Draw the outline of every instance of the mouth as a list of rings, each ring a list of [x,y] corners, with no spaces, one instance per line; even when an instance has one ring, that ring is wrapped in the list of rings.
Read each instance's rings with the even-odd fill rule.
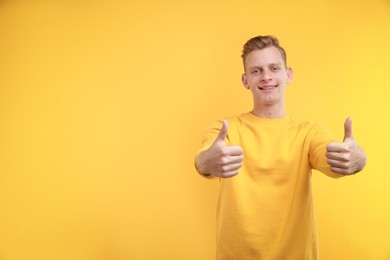
[[[279,86],[277,85],[268,85],[264,86],[258,88],[261,90],[270,91],[276,88],[277,87]]]

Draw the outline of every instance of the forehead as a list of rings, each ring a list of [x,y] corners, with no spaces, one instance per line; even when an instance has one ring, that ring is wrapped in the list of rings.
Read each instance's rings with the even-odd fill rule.
[[[284,62],[281,54],[279,50],[275,47],[271,46],[260,50],[254,50],[250,52],[246,58],[245,63],[246,67],[261,66],[266,66],[270,64],[284,64]]]

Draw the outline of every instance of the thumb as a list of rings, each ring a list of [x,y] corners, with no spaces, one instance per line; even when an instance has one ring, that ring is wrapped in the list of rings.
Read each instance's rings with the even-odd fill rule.
[[[216,139],[216,141],[219,140],[217,141],[222,141],[224,142],[227,136],[228,132],[228,124],[227,120],[223,120],[222,125],[222,127],[219,134],[218,135]]]
[[[352,118],[350,117],[348,117],[345,122],[344,125],[344,140],[343,138],[344,143],[347,139],[353,139],[354,137],[353,138],[352,127]]]

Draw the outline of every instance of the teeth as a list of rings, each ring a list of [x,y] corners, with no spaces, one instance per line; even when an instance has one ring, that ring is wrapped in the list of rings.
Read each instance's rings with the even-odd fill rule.
[[[270,90],[277,87],[278,86],[274,86],[270,87],[266,87],[264,88],[260,87],[261,90]]]

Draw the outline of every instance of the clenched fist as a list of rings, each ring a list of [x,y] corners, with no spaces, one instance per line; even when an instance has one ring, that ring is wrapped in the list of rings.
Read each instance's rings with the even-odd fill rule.
[[[228,124],[226,120],[223,120],[223,124],[219,134],[209,149],[204,151],[199,154],[196,160],[196,167],[203,175],[208,176],[213,176],[217,177],[226,178],[232,177],[238,174],[238,172],[242,165],[243,157],[243,151],[241,147],[236,145],[226,145],[225,141],[228,133]]]
[[[345,175],[357,173],[363,169],[366,163],[366,155],[364,151],[358,146],[353,136],[352,131],[352,118],[347,118],[344,125],[344,138],[342,143],[338,143],[334,142],[327,145],[327,150],[326,155],[328,163],[331,167],[332,172]]]

